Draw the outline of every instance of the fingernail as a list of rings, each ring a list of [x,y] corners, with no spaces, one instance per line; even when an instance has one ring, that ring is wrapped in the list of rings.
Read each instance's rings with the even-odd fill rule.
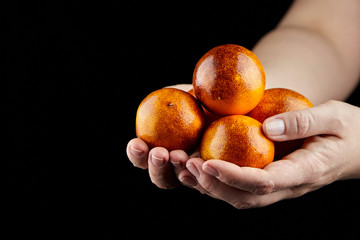
[[[164,160],[161,158],[155,157],[157,156],[152,155],[151,158],[153,165],[157,167],[161,167],[164,163]]]
[[[204,171],[209,174],[215,177],[219,177],[219,172],[217,170],[210,166],[206,165],[204,166],[203,167],[203,171]]]
[[[141,157],[143,153],[143,151],[141,150],[139,150],[135,148],[132,146],[130,146],[130,150],[131,154],[135,156],[136,157]]]
[[[193,187],[197,185],[197,179],[196,181],[193,177],[187,176],[182,177],[184,178],[178,179],[185,185],[187,185]]]
[[[266,131],[269,136],[278,136],[284,134],[285,130],[285,125],[283,120],[281,119],[274,119],[267,121],[265,127],[266,127]]]
[[[187,163],[186,166],[189,171],[197,178],[201,175],[200,174],[197,168],[194,164],[190,163]]]

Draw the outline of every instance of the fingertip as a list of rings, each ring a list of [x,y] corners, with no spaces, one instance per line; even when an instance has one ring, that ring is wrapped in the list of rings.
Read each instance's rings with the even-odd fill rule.
[[[214,168],[216,169],[217,167],[217,162],[215,162],[220,160],[211,159],[213,160],[209,160],[205,161],[203,165],[202,164],[202,169],[206,172],[208,171],[205,169]]]
[[[263,123],[262,128],[265,135],[269,138],[273,140],[275,140],[281,137],[285,132],[285,124],[283,120],[278,118],[267,118]]]
[[[205,161],[203,165],[203,168],[212,167],[212,168],[221,169],[227,167],[234,167],[239,168],[239,166],[233,163],[227,161],[216,159],[212,159]]]
[[[156,186],[162,189],[170,189],[175,187],[179,185],[179,181],[176,177],[169,160],[169,151],[166,149],[162,147],[154,147],[156,148],[151,149],[149,153],[148,161],[149,173],[151,180]]]
[[[213,177],[218,177],[220,176],[219,171],[215,168],[208,164],[206,164],[204,163],[202,167],[202,170],[210,175],[215,176]]]
[[[147,154],[149,150],[149,148],[148,146],[142,139],[138,138],[132,138],[128,143],[127,147],[134,156],[138,157],[142,155],[143,154]]]
[[[147,157],[149,150],[149,149],[146,143],[142,140],[138,138],[133,138],[135,139],[130,140],[128,144],[126,149],[127,155],[130,161],[131,161],[133,165],[140,168],[145,169],[147,168]]]
[[[204,171],[209,174],[220,179],[223,177],[219,175],[223,175],[234,174],[234,173],[238,174],[240,169],[239,168],[241,167],[233,163],[222,160],[216,159],[212,159],[204,162],[204,163],[202,166],[203,171]]]
[[[170,161],[174,167],[178,168],[180,169],[184,167],[186,163],[189,158],[189,157],[186,152],[185,152],[182,150],[174,150],[169,153]]]
[[[201,169],[202,171],[202,166],[204,162],[204,160],[200,158],[190,158],[186,163],[186,167],[187,169],[191,168],[189,169],[194,169],[194,167],[198,169]]]
[[[158,167],[162,167],[168,163],[169,161],[169,154],[168,150],[162,147],[154,147],[149,153],[149,161],[153,166]]]

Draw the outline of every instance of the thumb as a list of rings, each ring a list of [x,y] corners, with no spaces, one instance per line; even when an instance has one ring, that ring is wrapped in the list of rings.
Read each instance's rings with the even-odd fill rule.
[[[330,101],[311,108],[295,111],[286,112],[266,119],[263,124],[263,131],[268,138],[275,141],[284,141],[304,138],[321,134],[339,135],[338,134],[342,126],[341,115],[336,113],[340,106],[337,101]]]

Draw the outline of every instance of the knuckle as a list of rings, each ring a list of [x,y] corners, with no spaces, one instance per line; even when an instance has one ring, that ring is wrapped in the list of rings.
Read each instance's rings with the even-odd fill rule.
[[[295,119],[296,123],[295,128],[296,126],[296,131],[295,133],[298,137],[303,138],[307,136],[310,130],[310,128],[312,124],[314,121],[313,116],[307,112],[301,111],[297,111],[295,115]]]
[[[246,199],[248,200],[238,201],[237,201],[232,204],[235,208],[240,210],[241,209],[245,209],[256,208],[263,207],[268,205],[268,203],[264,201],[257,201],[254,199]]]
[[[333,129],[333,133],[338,133],[342,131],[348,129],[352,129],[349,126],[350,119],[354,119],[353,116],[349,115],[349,113],[354,114],[354,111],[349,111],[348,107],[350,106],[348,105],[344,105],[344,102],[342,102],[334,100],[329,100],[322,105],[326,106],[333,111],[331,115],[331,129]]]
[[[203,181],[201,184],[205,191],[210,192],[210,193],[213,192],[214,188],[214,181],[212,180],[210,181]]]
[[[253,207],[254,206],[250,203],[246,201],[237,201],[232,204],[235,208],[240,210],[241,209],[248,209]]]
[[[238,179],[233,178],[235,177],[228,176],[224,174],[225,175],[220,175],[219,178],[219,180],[227,184],[227,185],[237,187],[237,186],[239,183]]]
[[[156,186],[161,189],[168,190],[176,188],[176,186],[172,185],[163,185],[159,186]]]
[[[297,198],[304,195],[307,191],[306,192],[305,188],[300,187],[296,187],[296,188],[291,189],[291,194],[289,198]]]
[[[254,193],[261,195],[265,195],[270,193],[273,192],[275,187],[273,181],[269,180],[269,181],[262,182],[257,185],[255,189]]]

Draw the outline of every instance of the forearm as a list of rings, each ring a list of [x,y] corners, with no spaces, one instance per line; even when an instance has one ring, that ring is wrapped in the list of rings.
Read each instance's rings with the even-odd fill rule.
[[[349,95],[356,85],[359,79],[360,65],[360,34],[358,28],[360,29],[359,23],[353,22],[354,18],[359,19],[356,14],[360,9],[347,9],[337,10],[335,6],[329,10],[322,10],[322,1],[315,1],[301,0],[296,2],[289,12],[280,23],[278,27],[263,37],[258,43],[253,50],[263,64],[267,79],[267,83],[266,88],[279,87],[283,87],[293,89],[308,97],[315,105],[330,99],[343,100]],[[344,23],[337,25],[329,20],[327,15],[332,14]],[[352,11],[347,15],[355,15],[348,18],[343,16],[348,11]],[[356,6],[349,6],[353,8],[358,7],[358,3],[351,1]],[[351,30],[343,30],[344,26],[348,26]],[[319,8],[320,13],[314,10],[314,8]],[[353,25],[345,25],[350,22]]]
[[[345,99],[352,89],[353,85],[343,79],[340,59],[329,43],[315,32],[312,32],[305,29],[290,28],[278,28],[264,37],[256,46],[253,50],[262,63],[266,74],[266,88],[280,87],[292,89],[297,91],[309,98],[315,105],[329,99],[334,99],[341,100]]]

